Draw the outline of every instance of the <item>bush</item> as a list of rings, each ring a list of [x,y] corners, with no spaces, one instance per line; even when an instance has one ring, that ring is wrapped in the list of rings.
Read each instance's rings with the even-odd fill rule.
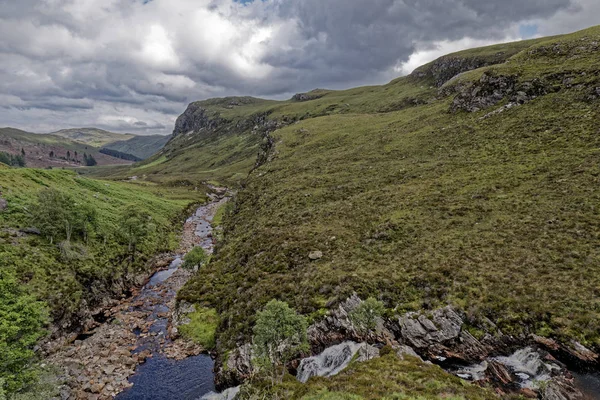
[[[208,255],[205,250],[201,247],[196,246],[190,252],[186,254],[184,258],[184,262],[182,267],[186,269],[191,269],[195,267],[195,266],[199,266],[205,263],[208,259]]]
[[[9,395],[35,380],[36,372],[32,367],[35,356],[33,348],[37,341],[44,333],[43,326],[48,318],[45,307],[32,296],[26,293],[24,289],[11,274],[0,268],[0,382],[3,382],[3,387],[0,387],[0,394],[6,391]]]
[[[364,301],[351,312],[350,311],[349,317],[351,321],[358,330],[365,333],[376,328],[377,319],[381,317],[385,311],[383,303],[371,297]]]
[[[287,303],[275,300],[271,300],[262,311],[257,312],[257,321],[254,328],[253,347],[256,364],[265,372],[270,374],[273,382],[278,367],[284,365],[300,353],[308,350],[307,328],[308,324],[305,317],[296,313]],[[283,374],[276,377],[281,381],[285,373],[285,368],[283,368]]]

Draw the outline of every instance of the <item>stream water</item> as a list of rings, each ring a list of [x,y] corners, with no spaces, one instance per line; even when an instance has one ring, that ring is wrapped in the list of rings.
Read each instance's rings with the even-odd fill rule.
[[[181,360],[169,359],[164,351],[171,343],[168,333],[170,311],[174,304],[177,289],[181,287],[190,276],[181,273],[182,256],[177,256],[168,269],[156,272],[132,303],[131,312],[142,311],[148,315],[147,320],[151,324],[145,334],[138,330],[134,332],[138,337],[134,353],[150,351],[153,356],[137,367],[135,373],[128,380],[134,385],[117,396],[117,400],[195,400],[214,390],[213,361],[210,356],[202,354],[185,358]],[[194,236],[192,241],[210,254],[214,248],[212,220],[216,211],[227,199],[222,199],[198,208],[194,215],[186,221],[186,225]]]

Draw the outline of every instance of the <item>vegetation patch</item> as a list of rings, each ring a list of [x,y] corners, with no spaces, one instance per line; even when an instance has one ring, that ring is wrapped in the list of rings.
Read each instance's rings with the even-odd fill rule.
[[[179,328],[180,333],[185,337],[203,346],[205,349],[210,350],[215,347],[215,335],[219,322],[219,317],[215,309],[203,308],[197,306],[197,310],[187,316],[190,320],[189,324],[181,325]]]

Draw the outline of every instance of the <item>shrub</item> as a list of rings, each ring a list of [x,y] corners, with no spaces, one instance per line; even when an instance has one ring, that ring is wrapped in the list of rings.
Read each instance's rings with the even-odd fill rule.
[[[0,382],[4,382],[0,390],[0,395],[4,390],[9,394],[15,392],[35,379],[35,371],[32,366],[32,361],[35,357],[33,348],[37,341],[44,333],[43,326],[47,319],[46,308],[32,296],[26,293],[24,289],[11,274],[0,268]]]
[[[205,263],[208,259],[208,255],[205,250],[201,247],[196,246],[190,252],[185,255],[184,259],[183,268],[187,269],[191,269],[195,267],[195,266],[199,266]]]
[[[256,364],[265,372],[271,374],[272,383],[276,375],[277,368],[284,365],[298,354],[308,349],[307,330],[308,323],[305,317],[296,313],[287,303],[275,300],[271,300],[262,311],[257,312],[257,321],[254,328],[253,347]],[[282,368],[283,374],[277,377],[281,382],[286,368]]]
[[[350,312],[349,317],[351,321],[358,330],[365,333],[376,328],[377,319],[381,317],[385,311],[383,303],[371,297],[364,301],[352,311]]]

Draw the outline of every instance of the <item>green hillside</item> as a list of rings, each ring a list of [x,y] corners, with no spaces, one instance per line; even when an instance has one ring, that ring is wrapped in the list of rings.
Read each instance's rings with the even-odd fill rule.
[[[108,144],[120,141],[125,141],[134,138],[135,136],[131,134],[123,134],[111,132],[96,128],[74,128],[72,129],[64,129],[50,134],[53,135],[62,137],[81,143],[96,147],[102,147]]]
[[[76,167],[85,165],[84,155],[92,156],[99,165],[129,164],[130,162],[106,155],[99,152],[100,149],[95,147],[90,144],[84,144],[64,137],[48,134],[36,134],[12,128],[0,128],[0,151],[15,154],[20,154],[25,153],[26,166],[43,168],[48,167]]]
[[[163,135],[153,135],[149,136],[135,136],[127,140],[121,140],[109,143],[104,145],[103,148],[114,150],[124,153],[133,155],[141,159],[146,159],[153,155],[162,149],[171,137]]]
[[[220,337],[224,350],[250,338],[255,313],[273,298],[285,300],[304,314],[319,315],[356,291],[361,297],[376,296],[393,312],[426,309],[452,304],[474,315],[486,316],[506,333],[535,333],[562,339],[576,339],[589,346],[600,348],[598,296],[600,292],[598,204],[600,89],[599,27],[574,34],[463,52],[445,58],[474,58],[493,53],[495,63],[435,84],[426,67],[386,85],[341,91],[320,91],[304,96],[313,100],[279,102],[252,100],[220,99],[198,103],[211,123],[193,116],[201,114],[194,107],[183,115],[201,127],[193,135],[180,131],[161,157],[145,167],[150,174],[181,174],[197,159],[201,164],[200,172],[190,169],[190,175],[201,180],[212,176],[203,166],[210,160],[215,164],[214,177],[230,182],[247,171],[255,160],[228,143],[248,142],[253,154],[265,143],[264,163],[247,177],[225,222],[225,238],[215,258],[180,292],[180,298],[216,308],[221,315]],[[324,256],[312,262],[307,254],[318,249]],[[230,157],[236,163],[219,165]],[[286,127],[265,133],[278,124]]]

